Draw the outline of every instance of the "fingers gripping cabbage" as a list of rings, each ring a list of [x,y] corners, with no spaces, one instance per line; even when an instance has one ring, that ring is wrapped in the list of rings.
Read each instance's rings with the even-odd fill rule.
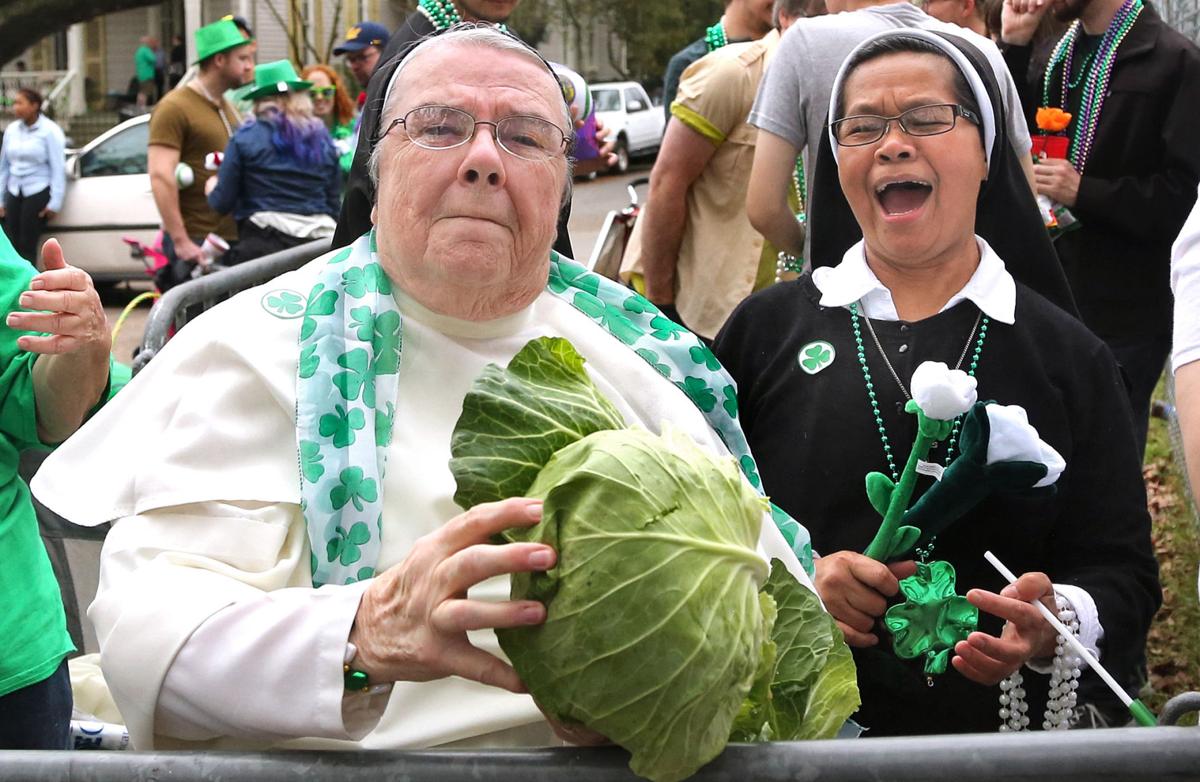
[[[858,705],[854,665],[840,633],[813,592],[798,583],[778,561],[769,569],[755,551],[766,504],[748,484],[734,461],[703,451],[684,434],[668,430],[661,436],[629,428],[584,372],[582,358],[566,340],[547,338],[530,341],[505,368],[489,365],[467,397],[452,439],[451,470],[457,482],[456,501],[464,507],[521,495],[544,499],[543,520],[536,527],[506,532],[507,539],[542,541],[559,551],[558,565],[548,572],[514,575],[511,598],[540,600],[547,606],[548,620],[542,626],[498,631],[501,646],[541,707],[558,721],[580,723],[630,750],[632,770],[657,782],[671,782],[688,776],[719,753],[729,740],[758,741],[832,737]]]
[[[770,628],[764,624],[758,591],[768,572],[767,563],[754,551],[765,506],[730,459],[716,460],[678,432],[661,438],[637,429],[597,432],[558,452],[541,472],[526,495],[545,499],[543,521],[535,528],[510,532],[510,539],[543,541],[559,551],[559,566],[548,572],[513,576],[512,598],[542,600],[548,607],[547,621],[541,626],[497,631],[502,647],[543,709],[560,720],[581,723],[631,750],[633,771],[656,780],[681,779],[718,754],[729,739],[732,723],[754,680],[762,644]]]

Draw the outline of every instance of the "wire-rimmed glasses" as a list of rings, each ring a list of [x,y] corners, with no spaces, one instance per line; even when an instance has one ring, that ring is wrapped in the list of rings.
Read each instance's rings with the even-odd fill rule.
[[[448,106],[430,105],[415,108],[390,123],[381,135],[380,140],[398,125],[402,126],[411,141],[419,147],[434,150],[450,149],[464,145],[473,140],[478,125],[488,125],[498,146],[518,158],[535,161],[548,159],[562,153],[567,143],[566,136],[562,129],[550,121],[535,116],[517,115],[505,117],[493,122],[477,120],[468,112]]]

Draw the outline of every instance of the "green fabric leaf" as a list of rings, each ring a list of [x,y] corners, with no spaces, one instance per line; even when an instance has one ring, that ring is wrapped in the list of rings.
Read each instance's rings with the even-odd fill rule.
[[[891,561],[901,559],[909,552],[921,537],[921,530],[913,526],[903,525],[896,530],[884,560]]]
[[[886,515],[888,507],[895,485],[889,477],[879,472],[869,472],[866,477],[866,489],[869,501],[874,509],[881,517]]]
[[[565,338],[542,338],[531,341],[504,368],[489,364],[464,399],[463,410],[452,435],[450,468],[458,486],[454,499],[462,508],[524,494],[553,453],[597,431],[622,428],[626,425],[617,409],[600,393],[584,369],[584,360]]]
[[[757,675],[767,634],[758,587],[769,569],[755,551],[765,503],[745,482],[733,460],[714,458],[682,434],[669,431],[661,438],[639,429],[597,432],[555,453],[526,494],[544,499],[543,520],[534,528],[508,530],[506,539],[546,542],[559,552],[558,566],[546,573],[519,573],[512,576],[512,598],[545,601],[548,617],[541,626],[497,630],[500,644],[536,700],[553,718],[595,729],[630,751],[632,771],[657,782],[685,779],[724,748],[736,716]]]

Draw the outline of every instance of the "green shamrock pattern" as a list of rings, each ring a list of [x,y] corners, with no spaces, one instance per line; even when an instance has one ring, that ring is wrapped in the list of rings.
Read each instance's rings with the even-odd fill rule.
[[[262,299],[263,307],[270,313],[282,319],[291,319],[301,316],[304,311],[304,299],[300,294],[289,290],[273,290],[265,294]]]
[[[379,560],[386,448],[391,438],[403,342],[402,317],[391,294],[393,286],[377,260],[374,232],[361,237],[352,247],[332,253],[306,301],[295,292],[273,291],[263,298],[263,308],[277,307],[280,317],[302,317],[297,375],[297,429],[302,509],[308,529],[314,585],[352,583],[373,576]],[[702,413],[739,463],[748,481],[761,493],[761,481],[737,419],[737,394],[734,384],[711,351],[696,337],[664,316],[649,300],[552,252],[547,290],[588,316],[678,388]],[[774,505],[770,514],[808,572],[813,573],[812,554],[807,531]],[[288,312],[303,303],[301,311]]]
[[[802,369],[808,374],[815,374],[831,364],[835,357],[835,350],[830,343],[823,341],[814,341],[801,348],[798,360]]]

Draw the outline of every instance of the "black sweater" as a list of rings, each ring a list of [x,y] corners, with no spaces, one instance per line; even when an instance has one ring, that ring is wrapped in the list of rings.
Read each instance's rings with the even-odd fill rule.
[[[936,539],[935,557],[954,564],[959,595],[976,586],[999,592],[1005,582],[981,556],[989,548],[1015,572],[1044,571],[1054,582],[1079,585],[1095,598],[1104,632],[1101,661],[1121,681],[1132,681],[1149,623],[1161,600],[1140,467],[1122,383],[1109,349],[1081,324],[1018,283],[1015,326],[991,322],[976,375],[980,399],[1024,406],[1041,436],[1064,456],[1067,466],[1054,496],[992,496]],[[863,480],[869,470],[888,471],[856,352],[849,311],[819,306],[820,293],[808,275],[794,282],[775,285],[751,297],[736,310],[715,343],[715,353],[737,381],[742,424],[771,499],[809,529],[816,552],[863,551],[882,521],[868,503]],[[920,659],[905,662],[892,654],[889,635],[879,627],[880,647],[854,650],[864,705],[855,718],[875,735],[991,731],[999,727],[997,689],[972,683],[951,668],[928,688]],[[926,359],[956,365],[980,310],[965,301],[947,311],[915,323],[871,321],[885,351],[906,386],[915,368]],[[915,435],[916,417],[901,411],[904,398],[863,327],[866,356],[898,469],[902,469]],[[814,340],[828,341],[837,350],[833,363],[814,376],[801,371],[797,358],[802,348]],[[1032,724],[1040,727],[1047,677],[1026,674]],[[980,630],[998,635],[1001,620],[980,612]],[[920,478],[917,497],[931,480]],[[942,445],[929,458],[944,459]]]

